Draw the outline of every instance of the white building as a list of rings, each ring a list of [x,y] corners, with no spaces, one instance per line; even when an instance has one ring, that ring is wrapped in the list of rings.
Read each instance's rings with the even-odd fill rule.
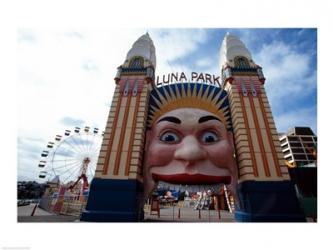
[[[279,137],[284,157],[289,164],[294,167],[307,166],[316,166],[317,139],[317,137],[309,127],[294,127],[285,134],[280,134]]]

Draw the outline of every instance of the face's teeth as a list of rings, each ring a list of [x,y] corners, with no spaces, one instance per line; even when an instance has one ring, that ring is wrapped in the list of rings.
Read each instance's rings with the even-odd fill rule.
[[[224,184],[222,183],[210,185],[187,185],[173,184],[165,182],[160,181],[158,184],[157,188],[159,189],[166,190],[172,190],[182,192],[187,191],[191,193],[201,192],[210,190],[212,194],[216,194],[221,192],[222,189]]]

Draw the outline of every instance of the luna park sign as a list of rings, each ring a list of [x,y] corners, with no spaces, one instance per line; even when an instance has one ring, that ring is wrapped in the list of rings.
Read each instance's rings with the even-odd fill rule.
[[[184,82],[203,83],[207,84],[221,87],[220,78],[220,76],[216,76],[211,74],[205,73],[192,72],[190,73],[192,74],[188,75],[183,72],[178,72],[174,73],[170,73],[165,75],[159,76],[156,77],[156,86],[159,87],[170,84]]]

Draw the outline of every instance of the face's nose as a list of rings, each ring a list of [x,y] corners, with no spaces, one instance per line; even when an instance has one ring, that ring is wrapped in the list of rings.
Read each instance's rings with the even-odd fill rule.
[[[207,152],[202,148],[197,139],[193,136],[187,136],[185,137],[184,137],[182,142],[180,146],[175,152],[175,159],[180,160],[191,162],[193,162],[205,159],[207,156]]]

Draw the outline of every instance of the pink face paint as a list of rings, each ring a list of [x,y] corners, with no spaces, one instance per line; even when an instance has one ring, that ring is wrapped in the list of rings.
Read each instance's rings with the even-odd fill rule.
[[[144,171],[145,195],[149,194],[156,186],[159,181],[167,182],[175,184],[188,185],[205,185],[221,183],[228,184],[235,187],[237,180],[237,168],[235,160],[233,156],[234,152],[232,133],[226,130],[225,125],[213,114],[204,110],[189,108],[181,108],[169,112],[160,117],[147,134],[147,140]]]

